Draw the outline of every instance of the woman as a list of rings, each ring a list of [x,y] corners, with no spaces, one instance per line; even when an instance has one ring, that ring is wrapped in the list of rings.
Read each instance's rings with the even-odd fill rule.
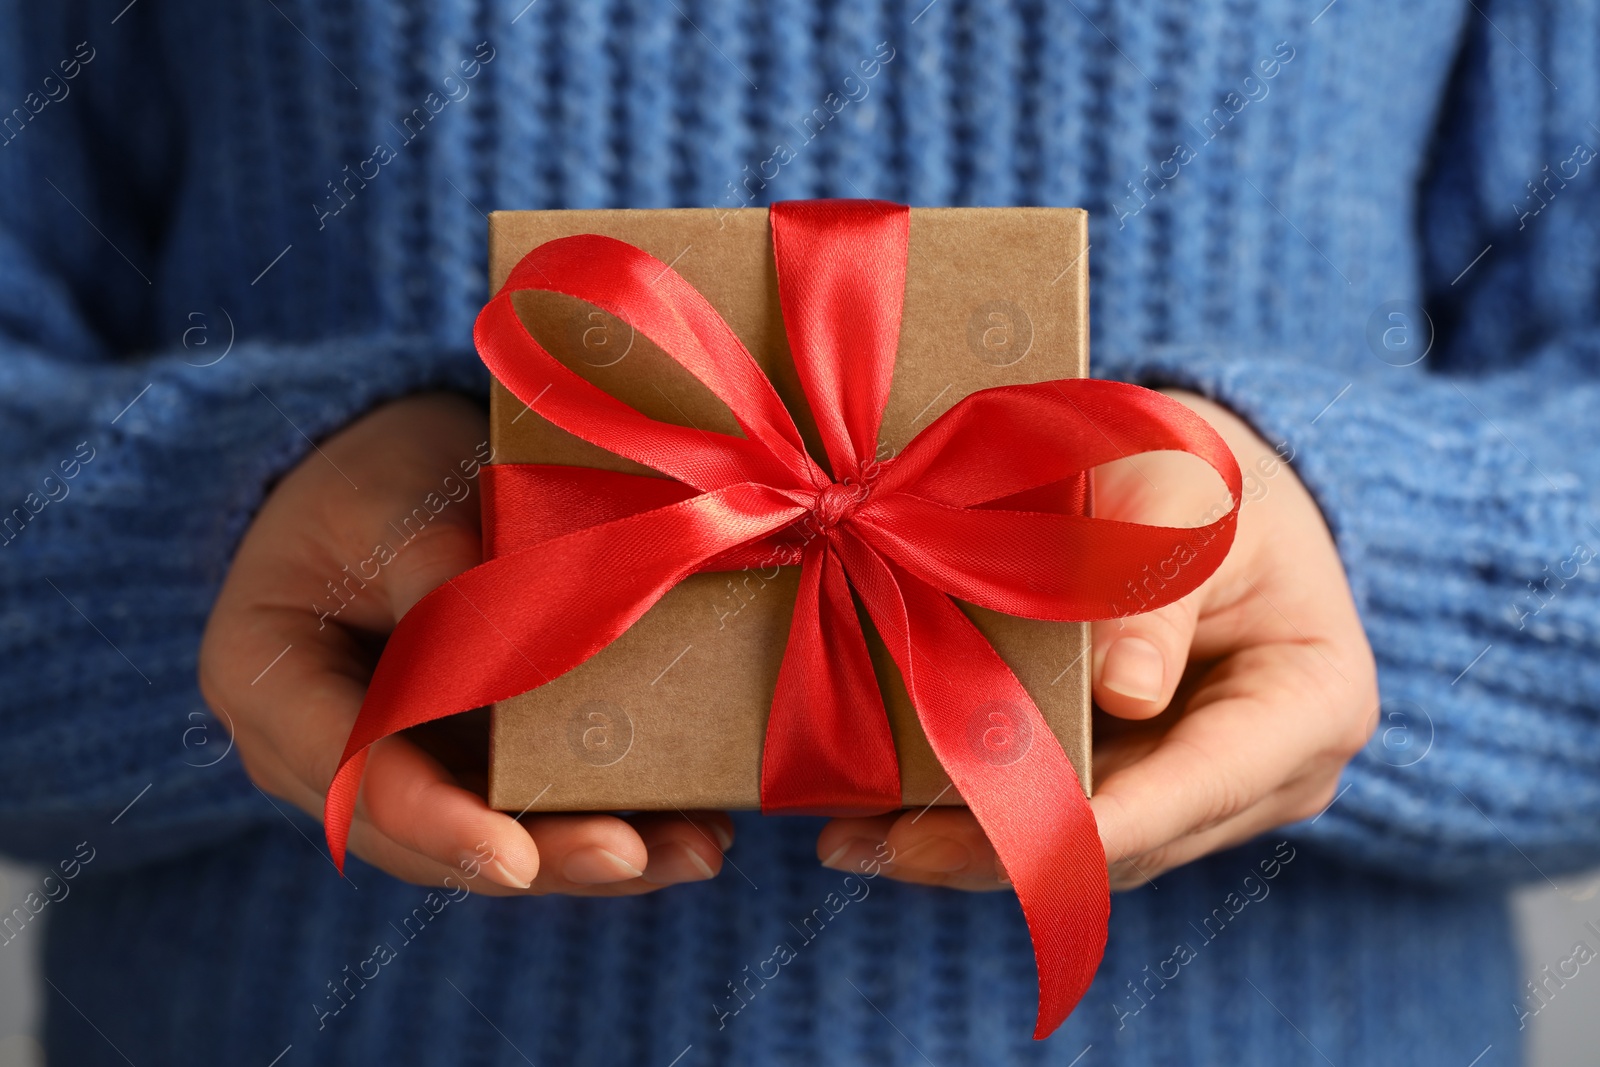
[[[1591,6],[1492,3],[1112,5],[648,2],[132,4],[114,1],[8,10],[0,243],[5,519],[0,845],[74,883],[49,909],[47,1047],[58,1062],[331,1063],[1511,1063],[1538,996],[1519,991],[1505,899],[1509,884],[1561,876],[1600,857],[1593,479],[1597,273],[1594,157],[1600,17]],[[485,292],[482,212],[498,208],[726,206],[824,195],[884,197],[916,204],[1062,204],[1090,209],[1095,373],[1170,389],[1214,424],[1255,476],[1229,563],[1179,605],[1095,629],[1094,686],[1108,719],[1094,804],[1118,896],[1100,978],[1055,1038],[1030,1042],[1034,971],[1020,915],[983,836],[961,811],[829,822],[720,816],[512,818],[492,811],[418,748],[396,740],[373,756],[344,881],[317,844],[323,795],[359,700],[374,641],[424,592],[477,561],[476,504],[451,508],[336,616],[308,609],[383,527],[484,441],[484,378],[467,339]],[[1100,513],[1153,522],[1204,511],[1206,492],[1154,459],[1100,476]],[[861,859],[891,855],[881,879],[762,985],[745,980]],[[743,180],[799,129],[807,140],[761,189]]]

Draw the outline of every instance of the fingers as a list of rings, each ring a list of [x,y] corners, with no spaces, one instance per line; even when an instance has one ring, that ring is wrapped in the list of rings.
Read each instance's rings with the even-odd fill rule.
[[[603,814],[547,814],[517,819],[488,807],[480,796],[461,788],[440,764],[406,739],[391,736],[371,749],[356,818],[368,834],[352,837],[352,851],[408,880],[437,880],[439,871],[470,869],[497,887],[521,892],[616,896],[649,892],[667,885],[710,879],[721,869],[723,851],[733,840],[731,820],[721,812],[646,814],[627,819]]]
[[[417,885],[442,886],[448,891],[460,889],[488,896],[522,895],[526,891],[507,888],[491,878],[485,869],[485,863],[495,858],[487,845],[476,855],[457,864],[447,865],[403,847],[379,832],[365,819],[357,818],[352,824],[348,842],[350,854],[398,879]]]
[[[1213,829],[1257,807],[1281,824],[1304,816],[1304,812],[1267,801],[1298,781],[1314,779],[1324,769],[1333,776],[1359,745],[1361,730],[1341,708],[1341,694],[1331,694],[1325,680],[1326,665],[1314,645],[1264,646],[1231,656],[1190,699],[1188,713],[1144,756],[1101,779],[1091,800],[1109,863],[1127,862]],[[1236,827],[1253,833],[1246,823]]]
[[[823,866],[842,871],[857,873],[876,868],[886,862],[889,854],[887,843],[888,833],[902,813],[896,812],[871,817],[837,818],[827,823],[819,834],[817,846],[817,855]]]
[[[863,818],[844,818],[831,821],[819,835],[817,852],[824,866],[851,873],[882,874],[901,881],[976,891],[993,891],[1010,887],[993,849],[974,816],[966,808],[942,807]]]
[[[648,851],[648,861],[641,874],[645,881],[657,885],[667,885],[711,879],[720,871],[724,850],[732,844],[731,820],[723,813],[702,813],[683,817],[658,815],[638,816],[631,821]]]
[[[1091,667],[1094,702],[1105,711],[1125,718],[1140,719],[1156,716],[1168,706],[1186,667],[1199,616],[1200,594],[1199,590],[1176,602],[1146,614],[1094,623]]]
[[[1279,825],[1314,815],[1328,800],[1351,743],[1338,715],[1314,695],[1319,653],[1297,646],[1242,654],[1208,680],[1191,700],[1191,711],[1203,707],[1204,713],[1183,718],[1163,735],[1133,739],[1129,756],[1103,777],[1091,804],[1097,819],[1113,888],[1128,889],[1142,885],[1170,868],[1249,839]],[[818,855],[825,866],[850,872],[881,873],[897,880],[971,890],[1007,889],[1004,870],[973,814],[963,808],[940,808],[829,822],[818,838]]]
[[[645,814],[628,819],[607,815],[545,815],[525,817],[524,823],[541,856],[540,873],[531,887],[533,892],[609,896],[633,895],[653,891],[668,885],[707,880],[721,870],[723,842],[732,843],[731,823],[723,813],[696,812],[683,814]]]
[[[991,891],[1009,888],[1009,883],[992,847],[974,815],[967,808],[929,808],[917,813],[905,812],[891,827],[887,839],[892,861],[886,869],[890,876],[907,881],[978,891]]]
[[[371,748],[349,846],[354,854],[406,881],[437,885],[447,876],[469,881],[473,891],[629,895],[711,876],[721,869],[722,849],[732,842],[731,821],[721,812],[638,816],[632,822],[610,816],[540,816],[523,823],[488,807],[481,796],[462,788],[444,766],[404,737],[390,737]],[[265,789],[320,817],[326,785],[360,700],[361,684],[309,656],[282,663],[282,701],[274,711],[282,736],[275,744],[241,745],[241,753],[250,752],[249,772]]]
[[[1329,766],[1323,772],[1287,785],[1238,815],[1210,828],[1178,839],[1154,850],[1135,857],[1124,856],[1108,863],[1110,886],[1113,891],[1133,890],[1151,883],[1163,873],[1215,852],[1235,847],[1286,823],[1313,817],[1326,808],[1336,795],[1339,766]]]
[[[201,652],[201,686],[207,700],[233,728],[239,756],[258,787],[321,817],[325,794],[362,701],[381,637],[424,595],[481,561],[479,510],[472,483],[488,454],[484,413],[460,398],[430,394],[388,404],[335,435],[280,481],[246,534],[211,614]],[[394,737],[372,748],[349,840],[350,852],[404,880],[437,885],[451,876],[485,893],[565,892],[620,896],[714,876],[733,834],[726,815],[707,813],[640,816],[630,821],[610,816],[537,816],[521,824],[463,787],[445,767],[406,738]]]
[[[1300,766],[1302,753],[1278,753],[1278,749],[1298,749],[1298,744],[1275,731],[1259,729],[1259,706],[1218,707],[1207,709],[1207,720],[1179,736],[1180,723],[1149,755],[1099,783],[1091,802],[1109,863],[1150,852],[1180,838],[1219,823],[1247,809],[1276,788],[1281,765]]]
[[[451,868],[488,854],[490,858],[480,861],[484,876],[507,889],[527,890],[541,871],[541,853],[527,831],[514,818],[488,808],[481,798],[461,788],[438,762],[404,738],[391,737],[377,743],[370,751],[361,796],[362,814],[374,829],[402,847]]]
[[[652,892],[666,886],[709,879],[721,870],[723,849],[732,843],[731,822],[724,813],[651,814],[627,818],[593,814],[548,814],[517,819],[485,808],[479,798],[446,782],[421,790],[408,781],[428,772],[427,756],[414,748],[403,760],[386,751],[384,772],[372,777],[379,751],[375,747],[350,840],[351,851],[395,876],[420,884],[437,884],[450,875],[489,895],[558,893],[591,896],[627,896]],[[430,825],[400,824],[411,798],[384,795],[398,785],[416,794],[415,801],[440,806],[442,817],[422,820]],[[399,746],[386,741],[384,750]]]

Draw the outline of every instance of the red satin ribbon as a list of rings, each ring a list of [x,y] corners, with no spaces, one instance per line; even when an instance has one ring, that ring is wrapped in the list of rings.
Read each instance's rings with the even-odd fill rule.
[[[1184,405],[1128,384],[1078,379],[983,390],[958,402],[888,462],[874,460],[899,337],[909,239],[909,209],[877,200],[778,203],[770,212],[783,316],[796,367],[836,478],[813,461],[772,385],[711,304],[668,266],[630,244],[591,234],[551,241],[527,254],[477,318],[474,342],[491,372],[536,413],[581,438],[668,475],[667,479],[546,465],[490,465],[483,472],[490,559],[431,592],[404,617],[388,641],[326,800],[326,840],[341,869],[368,746],[402,729],[511,697],[545,683],[600,652],[680,580],[695,572],[769,564],[786,545],[801,563],[800,589],[767,727],[761,781],[764,812],[879,812],[901,807],[898,761],[850,591],[854,589],[897,663],[932,749],[999,854],[1023,908],[1035,948],[1040,987],[1036,1038],[1054,1031],[1089,987],[1104,949],[1110,904],[1104,850],[1077,775],[1025,689],[951,598],[1030,618],[1076,622],[1124,615],[1178,599],[1210,576],[1232,543],[1242,487],[1237,463],[1219,435]],[[566,369],[527,334],[511,304],[522,290],[561,292],[607,311],[651,339],[732,409],[743,438],[652,421]],[[1095,466],[1140,452],[1173,449],[1197,454],[1225,478],[1234,508],[1209,526],[1180,530],[1082,516],[1083,477]],[[1154,569],[1162,581],[1129,596]]]

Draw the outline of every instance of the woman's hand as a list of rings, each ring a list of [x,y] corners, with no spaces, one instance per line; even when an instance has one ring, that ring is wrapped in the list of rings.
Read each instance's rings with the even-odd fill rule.
[[[233,731],[244,768],[260,788],[318,816],[384,638],[407,610],[433,588],[482,560],[476,470],[489,457],[486,417],[459,397],[428,394],[388,404],[323,443],[275,487],[243,539],[209,621],[200,654],[200,685],[208,704]],[[541,815],[518,820],[491,809],[438,759],[405,736],[394,736],[372,748],[348,844],[352,853],[408,882],[439,884],[447,875],[469,875],[473,889],[491,893],[633,894],[714,876],[733,835],[726,814],[648,815],[626,819],[605,815]]]
[[[1285,461],[1236,416],[1196,395],[1173,393],[1212,424],[1232,448],[1245,475],[1244,504],[1233,549],[1216,573],[1184,599],[1150,613],[1093,624],[1092,672],[1094,701],[1107,715],[1096,722],[1093,808],[1103,840],[1113,889],[1132,889],[1183,863],[1317,813],[1333,800],[1340,771],[1371,735],[1379,716],[1375,667],[1338,555],[1318,508]],[[979,890],[1005,887],[1004,874],[978,823],[965,808],[935,808],[924,812],[834,820],[819,835],[818,856],[831,866],[853,870],[885,840],[895,858],[883,871],[901,880]],[[1094,473],[1097,516],[1175,526],[1202,526],[1227,499],[1219,479],[1193,456],[1156,452],[1105,466]]]

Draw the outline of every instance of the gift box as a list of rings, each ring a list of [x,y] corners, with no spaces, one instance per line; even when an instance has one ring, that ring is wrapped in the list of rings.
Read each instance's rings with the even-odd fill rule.
[[[880,201],[805,201],[746,211],[498,212],[490,222],[495,293],[476,320],[473,341],[498,383],[491,408],[495,461],[481,471],[486,560],[420,599],[389,637],[327,796],[325,826],[333,861],[341,865],[368,748],[385,735],[493,704],[489,803],[508,810],[757,808],[768,813],[879,813],[910,805],[965,803],[992,844],[1027,919],[1041,978],[1037,1037],[1052,1032],[1090,985],[1104,947],[1109,904],[1105,856],[1089,801],[1088,622],[1150,610],[1186,595],[1212,574],[1232,544],[1242,489],[1237,464],[1220,435],[1181,403],[1137,386],[1087,379],[1086,217],[1066,209],[912,209]],[[1097,465],[1154,450],[1185,450],[1207,461],[1228,484],[1234,508],[1199,528],[1150,527],[1090,515],[1090,474]]]
[[[759,561],[753,567],[688,576],[603,651],[550,683],[493,705],[488,801],[505,810],[755,809],[761,806],[760,774],[767,720],[794,610],[799,567]],[[981,389],[1088,375],[1087,222],[1079,208],[928,208],[909,212],[909,247],[899,341],[875,458],[887,462],[955,403]],[[496,211],[489,220],[489,283],[498,291],[522,257],[545,242],[580,234],[604,234],[649,252],[705,296],[773,383],[815,458],[825,456],[787,344],[767,212],[763,209]],[[647,338],[602,310],[563,294],[523,292],[514,301],[524,327],[553,357],[612,396],[655,420],[724,433],[740,432],[727,407]],[[963,603],[962,609],[1017,674],[1087,788],[1091,782],[1088,624],[1029,620]],[[561,430],[495,381],[490,404],[492,456],[498,464],[563,464],[639,474],[656,473]],[[862,617],[899,760],[902,801],[907,807],[964,803],[930,748],[900,677],[869,619]],[[1023,741],[1028,725],[999,710],[975,725],[975,740],[997,761]],[[494,521],[486,528],[486,553],[496,554]]]

